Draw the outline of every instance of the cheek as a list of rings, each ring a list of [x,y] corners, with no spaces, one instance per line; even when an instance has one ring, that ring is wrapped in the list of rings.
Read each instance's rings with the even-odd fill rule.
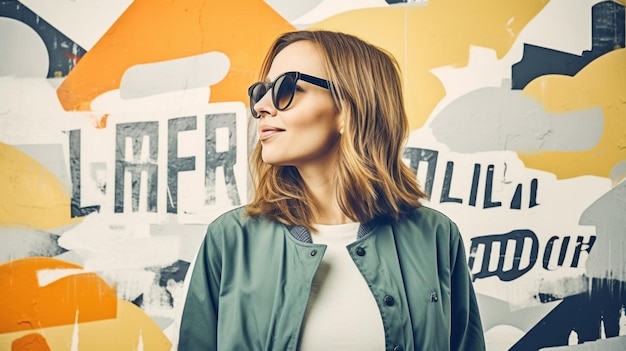
[[[296,154],[319,155],[325,154],[333,148],[338,138],[338,132],[328,124],[322,124],[318,123],[314,124],[304,125],[299,128],[294,129],[292,134],[291,132],[288,139],[288,144],[286,148],[287,152],[291,152]]]
[[[291,141],[297,143],[305,143],[311,146],[324,144],[336,137],[338,130],[335,122],[331,118],[333,117],[323,116],[316,116],[307,120],[301,119],[289,126],[289,133]]]
[[[292,111],[294,113],[285,114],[284,122],[289,130],[310,131],[317,130],[316,134],[325,130],[331,134],[338,131],[338,122],[339,115],[332,100],[327,97],[317,99],[311,99],[298,101],[297,108]]]

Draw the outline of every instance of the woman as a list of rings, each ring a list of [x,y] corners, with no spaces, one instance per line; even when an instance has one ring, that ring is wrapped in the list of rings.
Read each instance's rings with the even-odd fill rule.
[[[408,131],[408,122],[403,103],[401,83],[397,63],[389,54],[353,36],[327,31],[298,31],[284,34],[275,41],[266,57],[261,73],[262,82],[255,83],[248,89],[252,116],[258,118],[257,129],[259,140],[251,158],[255,187],[254,199],[246,206],[224,214],[210,225],[194,265],[181,323],[179,350],[437,350],[484,350],[484,342],[481,324],[461,237],[455,224],[439,212],[422,206],[420,201],[426,197],[417,184],[415,176],[400,158]]]

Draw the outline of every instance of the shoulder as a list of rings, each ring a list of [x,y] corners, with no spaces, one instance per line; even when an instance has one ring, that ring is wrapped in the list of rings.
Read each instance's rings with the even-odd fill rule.
[[[222,214],[209,224],[207,231],[207,237],[211,236],[215,239],[220,241],[224,238],[234,238],[244,236],[249,236],[251,233],[256,235],[259,233],[270,233],[283,230],[284,226],[279,223],[260,216],[251,217],[246,212],[245,206],[241,206],[228,211]]]
[[[436,226],[434,227],[443,226],[450,226],[456,228],[456,224],[446,215],[438,210],[425,206],[421,206],[414,209],[407,214],[408,215],[404,217],[399,221],[401,222],[405,221],[414,224],[419,225]]]
[[[249,219],[246,214],[244,206],[238,207],[223,213],[214,220],[209,224],[209,229],[212,229],[227,226],[244,226]]]
[[[451,241],[457,241],[460,237],[459,230],[455,222],[450,219],[447,215],[433,208],[425,206],[421,206],[411,210],[396,223],[395,222],[396,229],[403,232],[405,231],[439,239],[445,238]]]

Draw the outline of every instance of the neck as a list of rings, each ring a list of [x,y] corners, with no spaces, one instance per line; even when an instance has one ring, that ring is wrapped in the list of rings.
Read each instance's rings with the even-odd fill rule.
[[[337,185],[334,179],[333,175],[335,171],[333,166],[327,165],[326,166],[313,168],[309,167],[305,168],[298,168],[300,174],[311,193],[312,198],[312,202],[316,210],[316,215],[315,222],[319,224],[325,224],[329,225],[355,222],[349,218],[340,208],[337,197]]]

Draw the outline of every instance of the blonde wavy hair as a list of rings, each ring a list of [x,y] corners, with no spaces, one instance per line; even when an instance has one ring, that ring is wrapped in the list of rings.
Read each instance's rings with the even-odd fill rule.
[[[408,121],[404,105],[402,87],[398,64],[391,54],[354,36],[337,32],[316,30],[288,32],[276,39],[264,59],[259,78],[264,81],[276,55],[287,46],[297,41],[310,41],[318,47],[328,78],[332,83],[331,92],[337,108],[344,119],[344,131],[339,141],[338,154],[334,183],[337,187],[337,197],[339,205],[344,214],[352,220],[363,223],[382,219],[397,220],[405,213],[421,205],[421,200],[427,197],[417,183],[416,176],[401,158],[405,141],[408,136]],[[258,141],[251,155],[250,163],[255,194],[246,209],[249,216],[264,216],[288,225],[299,225],[311,229],[317,215],[316,206],[312,202],[309,190],[295,167],[270,165],[262,161],[262,145]]]

